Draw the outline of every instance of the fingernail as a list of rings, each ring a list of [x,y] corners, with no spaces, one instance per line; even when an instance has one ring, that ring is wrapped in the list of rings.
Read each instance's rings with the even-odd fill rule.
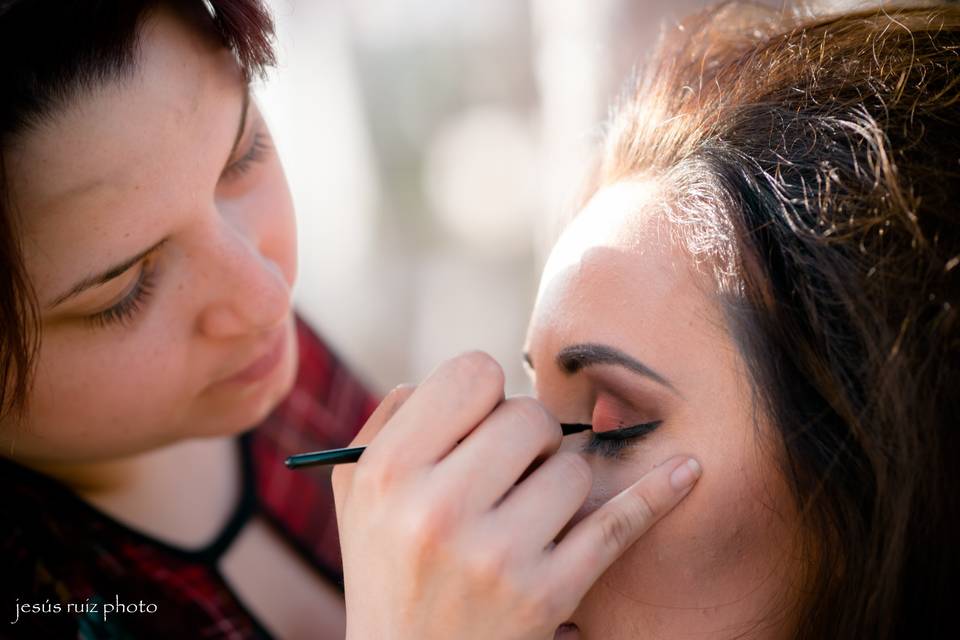
[[[701,474],[702,470],[698,462],[694,458],[689,458],[686,462],[680,465],[671,473],[670,480],[671,485],[675,490],[680,491],[687,489],[696,481]]]

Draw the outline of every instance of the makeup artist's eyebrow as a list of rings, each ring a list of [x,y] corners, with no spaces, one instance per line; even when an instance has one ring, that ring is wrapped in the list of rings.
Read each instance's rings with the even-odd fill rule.
[[[666,387],[675,393],[680,394],[672,383],[666,378],[638,360],[615,348],[608,345],[592,343],[585,343],[565,347],[556,355],[556,361],[559,367],[568,374],[573,374],[585,368],[596,365],[614,365],[623,367],[637,374],[650,379]]]
[[[123,274],[149,254],[161,246],[169,238],[165,237],[152,246],[125,260],[110,267],[101,273],[85,277],[66,292],[58,296],[48,306],[48,310],[56,307],[86,290],[103,284]]]

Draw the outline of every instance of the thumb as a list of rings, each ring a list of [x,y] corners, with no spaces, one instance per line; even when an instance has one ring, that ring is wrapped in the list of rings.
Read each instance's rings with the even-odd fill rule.
[[[650,471],[634,484],[615,496],[576,525],[553,550],[553,565],[548,571],[554,584],[569,585],[567,605],[571,612],[583,596],[618,557],[663,516],[670,512],[689,492],[701,475],[701,468],[696,460],[687,456],[675,456]]]

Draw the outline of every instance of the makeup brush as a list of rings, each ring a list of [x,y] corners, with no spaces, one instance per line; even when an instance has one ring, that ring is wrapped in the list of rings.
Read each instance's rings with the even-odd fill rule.
[[[285,465],[290,469],[298,469],[311,466],[353,463],[359,459],[366,447],[356,447],[342,448],[296,454],[289,457],[285,460]],[[560,425],[564,436],[590,430],[593,425],[585,424],[565,424]]]

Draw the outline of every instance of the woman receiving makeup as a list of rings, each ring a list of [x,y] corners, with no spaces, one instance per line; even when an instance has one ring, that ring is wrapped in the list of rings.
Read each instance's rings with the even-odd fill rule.
[[[281,464],[290,452],[347,445],[377,404],[290,306],[297,261],[292,202],[268,129],[247,84],[272,59],[270,19],[256,0],[82,1],[16,0],[0,4],[0,177],[0,480],[0,539],[5,561],[0,587],[4,638],[343,638],[345,625],[339,550],[329,474],[293,474]],[[441,366],[404,411],[420,408],[401,463],[420,464],[450,437],[484,426],[445,467],[444,487],[460,486],[463,503],[477,508],[511,486],[535,459],[549,457],[517,490],[514,513],[494,524],[527,536],[542,551],[580,504],[589,488],[588,465],[575,453],[550,457],[561,441],[559,424],[533,399],[502,402],[503,380],[490,358],[472,353]],[[696,471],[671,452],[668,463],[598,517],[579,528],[582,540],[540,596],[564,595],[570,608],[604,565],[688,491]],[[471,608],[500,616],[509,629],[526,629],[524,605],[504,619],[500,608],[471,600]],[[429,526],[436,512],[410,510],[389,526]],[[505,476],[471,478],[478,464]],[[357,613],[356,621],[377,621],[374,608]],[[418,632],[414,626],[364,637]]]
[[[591,422],[594,431],[570,436],[526,483],[557,464],[587,467],[590,481],[569,473],[552,481],[575,500],[534,499],[503,468],[514,444],[529,440],[541,421],[511,430],[484,422],[459,444],[465,427],[419,428],[434,382],[396,395],[397,409],[376,414],[356,439],[369,446],[357,465],[339,466],[333,475],[343,547],[349,638],[582,638],[597,640],[656,638],[954,638],[959,634],[951,585],[960,571],[960,500],[957,489],[960,400],[960,7],[876,8],[813,19],[780,14],[755,5],[725,4],[691,18],[671,32],[614,115],[584,202],[549,256],[529,328],[526,355],[539,401],[563,422]],[[684,499],[613,562],[596,538],[596,583],[563,565],[584,550],[581,525],[602,512],[609,499],[662,469],[661,461],[679,452],[696,457],[704,474]],[[626,537],[618,519],[607,519],[609,537]],[[587,498],[567,523],[568,510],[587,486]],[[496,494],[488,493],[490,480],[505,475]],[[494,374],[485,370],[464,376],[484,381]],[[548,544],[543,533],[563,527]],[[489,397],[477,414],[495,409]]]

